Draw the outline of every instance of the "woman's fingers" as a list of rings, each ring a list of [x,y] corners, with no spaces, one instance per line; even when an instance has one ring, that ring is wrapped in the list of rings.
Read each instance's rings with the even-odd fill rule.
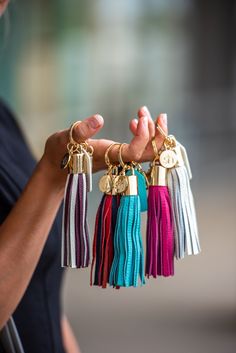
[[[104,121],[101,115],[96,114],[83,120],[79,123],[73,128],[73,136],[74,141],[79,142],[83,142],[87,140],[93,136],[100,131],[104,124]],[[58,141],[61,146],[65,148],[67,144],[69,141],[69,135],[70,129],[71,128],[59,131],[56,133]]]
[[[75,141],[84,141],[90,138],[97,133],[103,127],[104,123],[103,117],[98,114],[96,114],[92,116],[83,120],[80,124],[76,125],[73,130],[73,137]]]
[[[156,143],[160,148],[164,140],[164,138],[157,128],[156,127],[154,122],[151,117],[151,115],[148,115],[149,140],[150,144],[151,147],[151,141],[154,136],[156,137]],[[156,119],[156,121],[165,133],[168,134],[167,119],[167,114],[165,113],[161,113]],[[133,119],[130,123],[130,128],[131,132],[135,135],[137,130],[138,123],[138,119]],[[142,107],[138,112],[138,116],[141,117],[144,111],[143,108],[147,109],[146,107]]]
[[[152,140],[155,136],[155,140],[158,151],[162,146],[165,139],[165,137],[160,132],[157,128],[153,122],[154,126],[154,132],[155,130],[154,136],[151,137],[148,142],[145,150],[140,161],[142,162],[151,161],[155,156],[154,150],[153,149]],[[167,134],[167,115],[165,114],[161,114],[157,117],[156,121],[165,133]]]
[[[141,158],[140,157],[140,161],[144,162],[145,161],[151,161],[154,157],[154,153],[151,141],[155,135],[155,139],[157,147],[159,150],[162,146],[164,141],[164,137],[159,131],[156,127],[150,116],[151,121],[151,123],[149,119],[149,140],[144,151]],[[157,117],[156,121],[160,126],[165,133],[168,134],[167,121],[167,114],[163,113]],[[137,126],[136,122],[132,120],[130,124],[130,128],[133,133],[136,134]],[[141,111],[139,111],[140,115]]]
[[[45,146],[44,156],[44,160],[47,161],[48,166],[52,166],[55,173],[55,175],[62,175],[62,179],[66,173],[62,173],[59,167],[62,159],[67,150],[66,146],[67,146],[69,139],[69,133],[70,129],[65,129],[55,133],[48,137]],[[73,128],[73,139],[78,142],[87,140],[95,134],[102,128],[104,123],[103,119],[100,115],[96,114],[84,120]]]
[[[136,131],[134,136],[130,143],[130,144],[125,145],[123,149],[123,157],[124,161],[131,161],[129,160],[139,161],[144,151],[149,140],[148,118],[148,115],[144,115],[139,118],[137,125]]]
[[[138,123],[138,119],[136,118],[135,118],[131,120],[129,126],[131,131],[134,136],[136,133]]]
[[[130,129],[132,133],[133,133],[135,137],[137,134],[139,121],[143,116],[147,116],[148,118],[148,130],[149,136],[148,140],[143,141],[144,144],[146,141],[146,146],[143,150],[142,148],[142,154],[140,158],[139,156],[139,161],[149,161],[153,159],[154,158],[154,154],[152,145],[151,141],[154,136],[155,138],[158,150],[162,147],[164,141],[164,137],[159,131],[156,127],[154,122],[151,117],[150,113],[146,107],[143,107],[139,109],[138,114],[139,119],[133,119],[130,123]],[[156,121],[165,133],[168,134],[167,121],[167,114],[163,113],[162,113],[157,117]],[[141,153],[141,148],[140,151]]]
[[[166,134],[168,134],[167,119],[167,115],[166,113],[162,113],[157,117],[156,121],[158,124]],[[160,135],[160,133],[157,128],[156,131],[156,136]]]
[[[149,135],[150,139],[154,137],[155,135],[155,125],[153,120],[152,119],[150,112],[146,106],[141,107],[138,111],[138,116],[139,118],[143,116],[143,115],[147,115],[148,117],[148,123]]]
[[[156,128],[154,123],[148,110],[146,107],[141,107],[138,112],[138,119],[133,119],[130,123],[130,128],[134,135],[132,141],[124,146],[122,150],[122,157],[125,162],[134,160],[135,161],[151,161],[154,155],[151,140],[155,135],[158,149],[163,145],[164,138]],[[78,141],[89,139],[101,129],[104,123],[103,118],[99,115],[95,115],[84,120],[74,128],[73,138]],[[96,170],[102,169],[105,167],[104,156],[106,149],[113,141],[105,140],[91,140],[90,142],[93,146],[95,150],[94,153],[94,161],[97,166]],[[167,133],[167,118],[166,114],[160,114],[156,120],[162,129]],[[119,146],[117,145],[110,150],[109,155],[111,162],[118,162],[118,156]]]
[[[138,118],[140,118],[143,116],[147,116],[148,118],[148,123],[149,135],[150,139],[154,137],[155,135],[155,126],[154,121],[153,121],[150,113],[147,107],[145,105],[138,110]],[[138,119],[132,119],[129,126],[131,131],[133,134],[134,136],[136,133],[138,123]]]
[[[143,154],[147,144],[149,140],[148,119],[146,115],[141,117],[136,121],[138,122],[135,121],[131,124],[137,125],[135,128],[135,134],[133,138],[130,143],[131,144],[125,144],[122,149],[122,158],[124,162],[133,161],[139,161]],[[110,160],[113,162],[117,162],[119,158],[119,144],[117,144],[111,150],[109,154]],[[130,126],[131,130],[134,126]]]

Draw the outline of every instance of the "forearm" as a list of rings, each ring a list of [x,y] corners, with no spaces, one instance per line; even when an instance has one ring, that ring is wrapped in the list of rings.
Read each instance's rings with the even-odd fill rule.
[[[0,329],[15,309],[26,289],[37,264],[44,245],[58,209],[63,197],[63,192],[67,174],[67,170],[60,170],[60,166],[61,160],[65,154],[69,136],[69,130],[67,129],[53,134],[47,140],[45,145],[44,156],[38,164],[23,193],[6,219],[0,227]],[[123,151],[123,161],[133,160],[140,161],[152,160],[153,156],[152,144],[150,138],[154,134],[150,131],[155,129],[154,124],[150,117],[148,123],[147,114],[140,111],[138,122],[132,124],[132,130],[134,137],[129,145],[126,145]],[[74,131],[74,139],[77,141],[84,141],[88,140],[94,148],[94,154],[93,156],[94,164],[93,173],[105,168],[104,155],[107,148],[114,141],[106,140],[90,140],[103,126],[103,121],[102,117],[96,114],[77,125]],[[110,157],[112,161],[117,161],[117,148],[112,150]],[[162,146],[163,140],[159,139],[158,145],[158,149]],[[158,123],[161,122],[161,115],[158,119]],[[150,124],[153,129],[148,129]],[[166,125],[161,126],[166,129]]]
[[[63,183],[58,183],[52,179],[42,159],[36,167],[22,194],[4,222],[0,228],[0,328],[3,326],[18,304],[25,291],[37,264],[49,232],[63,197]]]

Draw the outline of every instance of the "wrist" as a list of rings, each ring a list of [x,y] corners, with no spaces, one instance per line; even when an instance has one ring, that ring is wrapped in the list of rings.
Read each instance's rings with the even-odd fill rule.
[[[65,170],[61,170],[59,165],[58,169],[57,171],[55,166],[49,161],[45,155],[43,155],[39,161],[37,167],[38,171],[43,175],[50,187],[50,189],[55,190],[55,191],[63,194],[65,186],[67,174]]]

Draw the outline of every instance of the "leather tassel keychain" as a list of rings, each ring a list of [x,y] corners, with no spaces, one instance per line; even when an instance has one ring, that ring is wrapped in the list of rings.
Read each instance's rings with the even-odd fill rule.
[[[122,159],[122,148],[125,144],[121,144],[119,151],[119,157],[120,163],[123,169],[114,181],[116,189],[122,194],[118,211],[114,239],[114,257],[111,269],[109,280],[110,285],[126,287],[132,286],[137,287],[140,283],[141,285],[145,284],[144,269],[144,254],[140,228],[141,218],[140,213],[141,211],[140,198],[138,194],[138,181],[134,171],[134,166],[131,164],[125,164]],[[126,175],[127,169],[131,169],[131,175]]]
[[[107,149],[105,155],[105,162],[108,167],[107,172],[99,181],[99,188],[104,193],[97,212],[95,226],[93,244],[93,256],[90,279],[90,285],[96,285],[105,289],[109,280],[110,271],[114,255],[114,234],[120,198],[114,185],[114,180],[118,173],[118,166],[110,163],[109,152],[114,145],[121,145],[118,143],[112,143]],[[94,282],[93,279],[93,270],[94,272]]]
[[[148,211],[147,210],[147,194],[148,182],[147,177],[145,173],[142,168],[142,166],[138,163],[134,163],[133,161],[134,173],[137,177],[138,187],[138,194],[140,199],[141,211],[142,212]],[[126,174],[127,176],[132,175],[133,171],[132,169],[128,169],[126,172]]]
[[[151,165],[148,199],[147,225],[146,244],[146,276],[148,277],[152,276],[155,278],[158,276],[164,276],[166,277],[174,275],[174,239],[172,215],[172,210],[169,192],[168,190],[166,176],[167,170],[164,166],[160,165],[159,159],[160,159],[157,148],[155,138],[152,141],[155,157]]]
[[[81,122],[77,121],[70,127],[69,142],[66,147],[68,151],[61,163],[61,168],[63,169],[68,168],[68,173],[64,195],[62,226],[62,240],[61,263],[62,267],[81,268],[88,267],[90,260],[90,241],[87,220],[87,192],[92,190],[92,160],[93,148],[86,143],[88,142],[76,142],[73,138],[73,128]]]
[[[177,141],[173,135],[167,136],[157,123],[157,128],[165,138],[165,141],[163,145],[163,151],[160,158],[161,164],[168,167],[167,177],[167,182],[171,198],[173,214],[175,241],[175,255],[178,260],[184,258],[185,254],[190,255],[194,254],[195,255],[201,251],[198,234],[196,215],[194,201],[191,189],[190,182],[192,175],[186,151],[184,147]]]

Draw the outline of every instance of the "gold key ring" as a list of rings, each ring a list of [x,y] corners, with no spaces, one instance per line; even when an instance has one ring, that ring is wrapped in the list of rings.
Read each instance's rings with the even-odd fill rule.
[[[176,146],[176,142],[174,136],[172,135],[167,135],[165,132],[157,122],[155,125],[157,129],[164,138],[165,138],[164,143],[165,147],[168,148],[172,148]],[[156,141],[154,140],[155,138],[152,141],[153,148],[154,150],[155,155],[156,153],[157,155],[158,151],[156,147]],[[157,150],[157,153],[156,152]]]
[[[79,144],[79,142],[75,141],[73,137],[73,130],[75,127],[76,126],[80,124],[81,122],[82,121],[77,121],[73,123],[70,128],[69,133],[69,140],[71,144]]]
[[[154,137],[151,142],[152,142],[153,152],[154,150],[155,160],[158,156],[158,150],[156,142],[155,137]]]
[[[122,151],[124,146],[128,144],[125,143],[121,143],[123,144],[120,144],[118,158],[119,158],[119,162],[122,167],[123,169],[125,165],[125,164],[122,157]]]
[[[78,145],[83,148],[92,156],[94,151],[94,149],[92,145],[89,145],[87,141],[86,140],[84,141],[78,142],[74,140],[73,135],[73,129],[76,128],[74,127],[78,125],[83,121],[75,121],[71,126],[69,132],[69,144],[67,145],[73,145],[77,146],[78,149],[79,147]]]
[[[110,162],[109,153],[113,147],[117,145],[118,146],[122,145],[121,144],[117,142],[113,142],[115,143],[110,144],[106,150],[105,155],[105,162],[107,166],[109,166],[113,163]]]
[[[167,138],[168,136],[158,123],[155,124],[155,125],[157,129],[161,134],[164,138]]]

